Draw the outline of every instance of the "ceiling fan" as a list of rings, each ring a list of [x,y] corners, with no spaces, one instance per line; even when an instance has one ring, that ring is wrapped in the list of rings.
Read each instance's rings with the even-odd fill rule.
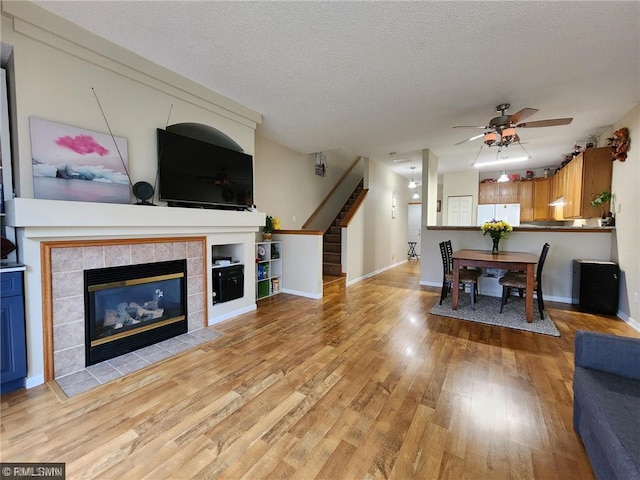
[[[512,143],[519,143],[520,139],[516,132],[517,128],[549,127],[570,124],[574,118],[562,118],[525,122],[521,121],[538,112],[538,109],[530,108],[524,108],[510,116],[505,113],[510,107],[510,103],[505,103],[496,106],[496,110],[500,115],[491,119],[488,126],[455,126],[451,128],[475,128],[487,130],[483,133],[454,144],[457,145],[483,137],[483,142],[490,147],[495,146],[501,147],[506,146]]]

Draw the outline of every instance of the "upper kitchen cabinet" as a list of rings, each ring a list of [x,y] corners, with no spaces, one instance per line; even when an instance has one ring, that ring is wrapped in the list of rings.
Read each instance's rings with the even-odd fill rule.
[[[499,195],[499,188],[500,184],[493,182],[487,182],[483,183],[479,183],[479,187],[478,204],[494,204],[498,203]]]
[[[554,201],[558,200],[562,198],[564,201],[565,190],[566,192],[566,181],[568,169],[565,167],[558,171],[552,178],[551,184],[552,184],[551,200]],[[551,207],[551,215],[553,220],[564,220],[564,206],[561,204]]]
[[[551,219],[551,208],[549,204],[551,200],[552,185],[551,178],[538,178],[533,181],[534,193],[534,221],[546,221]]]
[[[506,204],[519,203],[519,182],[504,182],[502,183],[494,182],[479,183],[479,189],[478,204]]]
[[[567,170],[565,180],[565,204],[563,212],[565,218],[589,218],[602,216],[599,208],[591,206],[591,200],[598,194],[604,191],[611,191],[612,168],[611,151],[610,147],[586,149],[572,160],[565,168]]]
[[[508,204],[519,203],[519,188],[520,182],[511,181],[509,182],[499,183],[500,188],[499,191],[499,201],[496,203]]]
[[[534,221],[534,182],[531,180],[521,181],[519,188],[520,218],[520,222],[530,221]]]

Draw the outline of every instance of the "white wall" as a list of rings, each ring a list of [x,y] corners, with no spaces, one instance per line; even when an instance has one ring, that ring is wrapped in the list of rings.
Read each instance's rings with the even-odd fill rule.
[[[640,234],[640,103],[614,124],[612,132],[624,126],[629,129],[631,142],[626,161],[622,162],[617,161],[613,162],[612,190],[615,200],[615,205],[616,228],[612,246],[613,259],[621,266],[621,290],[619,310],[621,318],[634,321],[640,327],[640,307],[638,303],[638,297],[640,293],[640,250],[639,246]],[[602,141],[599,145],[607,145]]]
[[[343,270],[346,270],[346,286],[350,285],[366,277],[366,273],[364,268],[365,262],[364,256],[365,252],[362,246],[366,242],[365,231],[365,213],[366,209],[361,207],[353,217],[348,228],[341,228],[342,241],[341,262],[343,266]],[[365,203],[367,202],[367,198],[365,198]]]
[[[406,206],[409,202],[410,196],[406,178],[395,173],[378,161],[367,160],[365,170],[365,187],[370,189],[364,205],[364,243],[362,247],[364,255],[363,273],[366,275],[386,268],[401,261],[406,261],[407,245],[407,229],[408,221],[406,213]],[[396,216],[392,219],[392,199],[395,192],[396,198]]]
[[[322,297],[323,290],[322,277],[322,235],[274,234],[274,239],[282,241],[282,249],[281,253],[282,265],[281,291],[301,296],[318,299]]]
[[[315,175],[315,162],[314,155],[300,153],[256,135],[256,152],[254,164],[255,184],[255,200],[258,210],[280,218],[282,229],[299,229],[306,221],[351,165],[358,157],[347,152],[334,150],[324,152],[327,158],[326,177]]]
[[[83,29],[49,13],[28,2],[3,3],[3,9],[34,24],[16,21],[14,30],[12,23],[3,18],[2,42],[13,46],[13,62],[11,74],[15,81],[15,112],[17,130],[11,133],[17,149],[17,165],[16,192],[19,196],[33,198],[29,117],[34,116],[61,123],[107,133],[108,129],[93,92],[97,95],[113,135],[128,138],[129,170],[132,183],[144,180],[154,185],[157,167],[157,128],[164,128],[171,109],[169,124],[184,122],[198,122],[217,128],[235,140],[249,154],[254,154],[254,132],[261,115],[191,81],[99,38]]]

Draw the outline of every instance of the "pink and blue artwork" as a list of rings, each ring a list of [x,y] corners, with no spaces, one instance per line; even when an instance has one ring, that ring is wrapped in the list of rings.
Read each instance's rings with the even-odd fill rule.
[[[128,174],[128,162],[127,139],[54,122],[35,117],[30,117],[31,148],[34,186],[34,198],[42,199],[111,203],[130,203],[130,180]]]

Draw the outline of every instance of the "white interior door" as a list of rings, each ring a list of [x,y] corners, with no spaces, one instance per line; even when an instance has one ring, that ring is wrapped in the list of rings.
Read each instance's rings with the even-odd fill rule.
[[[408,207],[408,233],[407,237],[409,242],[416,242],[415,250],[420,255],[421,222],[421,214],[422,204],[409,204]]]
[[[447,199],[447,225],[452,226],[467,226],[472,225],[472,196],[449,196]]]

